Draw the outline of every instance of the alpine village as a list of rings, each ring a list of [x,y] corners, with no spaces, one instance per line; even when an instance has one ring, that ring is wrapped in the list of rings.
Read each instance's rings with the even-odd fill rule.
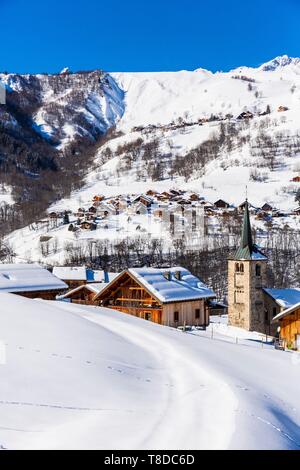
[[[194,329],[205,330],[210,324],[211,316],[228,317],[228,325],[252,332],[260,333],[272,342],[277,349],[285,349],[300,350],[300,289],[284,288],[268,288],[267,281],[268,259],[257,245],[253,243],[248,200],[243,205],[244,211],[242,228],[239,247],[233,256],[228,259],[228,272],[227,276],[228,292],[226,303],[219,300],[212,289],[191,273],[184,266],[129,268],[119,273],[93,270],[82,266],[58,266],[48,270],[36,264],[0,264],[0,292],[8,292],[32,299],[37,298],[48,300],[100,307],[111,309],[162,325],[188,331]]]

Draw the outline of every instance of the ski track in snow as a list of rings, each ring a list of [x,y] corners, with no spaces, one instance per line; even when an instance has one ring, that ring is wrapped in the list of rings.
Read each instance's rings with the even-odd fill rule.
[[[234,410],[235,415],[247,416],[256,421],[254,425],[257,431],[257,423],[259,423],[259,436],[269,431],[264,428],[271,428],[280,438],[280,445],[276,444],[275,448],[292,448],[296,449],[300,447],[300,427],[296,436],[292,430],[290,432],[285,429],[284,423],[278,425],[278,414],[283,412],[283,416],[291,414],[299,420],[299,414],[297,409],[279,397],[271,390],[267,389],[269,391],[261,393],[256,391],[254,387],[246,386],[237,384],[236,387],[244,395]],[[266,401],[272,403],[273,413],[273,421],[269,418],[259,415],[251,410],[252,405],[245,400],[245,393],[253,394],[257,400],[257,394],[261,405],[268,409],[265,403]],[[189,362],[184,365],[189,373],[198,375],[200,379],[203,365],[203,364],[196,365]],[[190,394],[192,396],[203,388],[205,388],[205,384],[198,384],[196,388],[184,392],[186,396]],[[103,324],[103,319],[97,319],[95,314],[90,317],[84,314],[85,317],[97,322]],[[178,370],[179,363],[175,352],[174,362],[178,365],[174,366]],[[227,339],[223,340],[221,335],[218,339],[221,344]],[[177,378],[179,383],[183,378],[180,374]],[[164,418],[168,424],[167,414],[165,412]],[[246,401],[245,407],[241,408],[240,405]],[[264,448],[263,440],[260,444]],[[247,347],[242,346],[247,352]],[[251,448],[255,448],[252,444]],[[214,364],[210,363],[211,367]],[[227,379],[230,382],[229,376]],[[131,337],[133,332],[131,331]],[[255,352],[261,352],[256,350]],[[175,378],[175,384],[177,384]]]
[[[163,327],[114,311],[59,302],[38,302],[19,298],[9,294],[2,294],[3,298],[24,306],[22,313],[17,304],[7,317],[0,314],[2,333],[6,335],[8,366],[0,366],[0,373],[5,379],[0,386],[0,438],[3,448],[30,449],[56,448],[153,449],[255,449],[300,449],[300,418],[297,404],[300,388],[298,369],[291,361],[291,355],[268,348],[263,349],[244,344],[239,345],[230,343],[215,331],[217,341],[192,334],[185,334],[167,327]],[[16,326],[24,319],[28,333],[24,336]],[[11,337],[3,321],[6,317],[12,322]],[[32,325],[29,308],[37,311]]]

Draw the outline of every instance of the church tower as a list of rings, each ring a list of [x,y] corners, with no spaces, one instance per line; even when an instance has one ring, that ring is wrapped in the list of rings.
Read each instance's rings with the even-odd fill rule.
[[[228,321],[229,325],[240,327],[250,331],[266,332],[266,325],[263,290],[266,285],[267,259],[253,242],[252,237],[248,202],[246,199],[241,240],[240,245],[233,258],[228,260]]]

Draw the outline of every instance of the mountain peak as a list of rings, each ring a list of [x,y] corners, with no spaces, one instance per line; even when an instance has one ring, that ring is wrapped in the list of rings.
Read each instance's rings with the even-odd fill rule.
[[[66,67],[62,69],[60,73],[62,75],[66,75],[71,73],[69,67]]]
[[[259,67],[260,70],[265,71],[272,71],[283,68],[289,65],[298,65],[300,62],[300,58],[292,58],[285,54],[285,55],[275,57],[275,58],[263,64]]]

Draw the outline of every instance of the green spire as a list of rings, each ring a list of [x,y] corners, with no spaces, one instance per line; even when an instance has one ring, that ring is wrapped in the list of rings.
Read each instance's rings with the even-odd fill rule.
[[[249,207],[248,200],[246,200],[245,204],[245,208],[243,222],[241,245],[242,249],[243,248],[249,247],[249,249],[251,252],[253,247],[252,236],[251,227],[249,211]]]
[[[251,228],[250,218],[249,211],[249,204],[247,199],[245,203],[245,208],[243,222],[241,241],[240,246],[235,254],[234,259],[239,260],[249,260],[253,259],[257,257],[257,255],[264,257],[264,256],[257,248],[253,243]]]

